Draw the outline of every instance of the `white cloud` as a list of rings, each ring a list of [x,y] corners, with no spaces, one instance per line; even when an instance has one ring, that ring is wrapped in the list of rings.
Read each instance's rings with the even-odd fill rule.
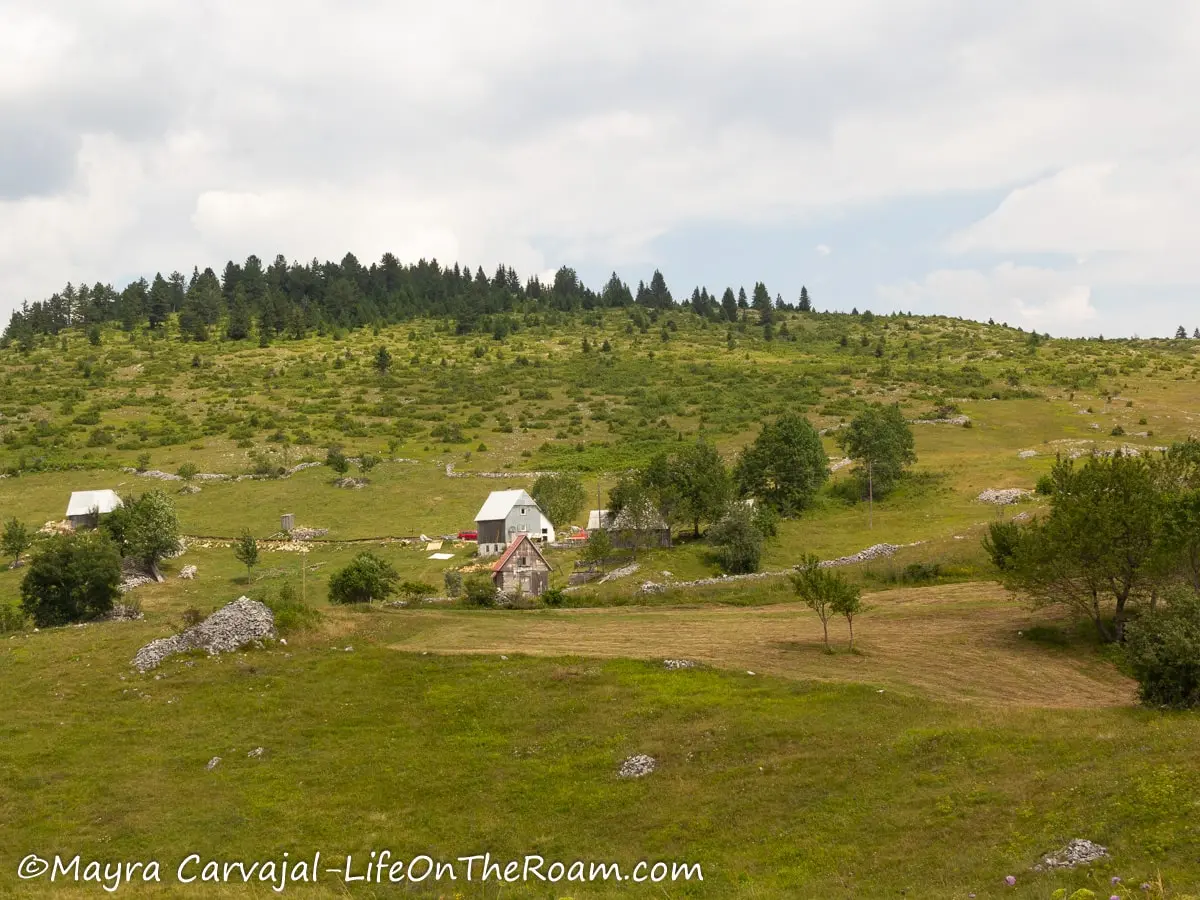
[[[932,272],[919,282],[911,281],[879,288],[880,298],[900,309],[921,312],[935,312],[977,319],[993,318],[1014,325],[1061,335],[1081,336],[1096,334],[1098,314],[1092,303],[1090,288],[1073,280],[1069,275],[1046,268],[1017,266],[1007,262],[986,272],[973,269],[943,269]]]
[[[828,256],[832,253],[832,249],[828,246],[824,244],[819,244],[815,249],[816,253],[821,256]]]
[[[948,0],[720,3],[517,0],[499,6],[468,0],[413,6],[372,0],[163,4],[124,0],[103,4],[9,0],[0,11],[0,309],[49,294],[67,280],[108,280],[248,255],[376,259],[384,250],[490,267],[503,260],[525,275],[564,263],[653,267],[656,239],[697,222],[723,227],[793,223],[895,199],[1026,185],[944,248],[946,270],[957,252],[988,256],[987,266],[1031,252],[1087,258],[1066,288],[1023,293],[1025,308],[1001,291],[982,295],[1028,317],[1081,315],[1084,307],[1056,306],[1072,289],[1114,283],[1200,283],[1197,167],[1184,151],[1200,145],[1200,121],[1190,114],[1192,86],[1200,80],[1200,8],[1188,0],[1163,0],[1149,8],[1115,0],[1015,1],[1003,7]],[[837,260],[853,268],[852,249],[839,237]],[[936,271],[919,284],[928,292],[943,277]]]

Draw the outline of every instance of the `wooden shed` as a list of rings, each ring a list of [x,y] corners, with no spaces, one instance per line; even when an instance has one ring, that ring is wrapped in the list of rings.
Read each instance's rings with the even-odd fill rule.
[[[497,588],[503,592],[511,594],[519,592],[531,596],[538,596],[548,590],[550,565],[527,533],[519,533],[492,567],[492,579]]]

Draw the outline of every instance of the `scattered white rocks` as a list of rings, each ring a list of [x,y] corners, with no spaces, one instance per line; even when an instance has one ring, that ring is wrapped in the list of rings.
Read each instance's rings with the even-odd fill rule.
[[[265,749],[260,746],[248,752],[247,757],[250,758],[260,758],[265,754]]]
[[[196,565],[189,565],[182,568],[179,574],[179,578],[186,580],[191,580],[196,577],[198,569]]]
[[[192,495],[200,493],[202,489],[197,485],[188,484],[181,488],[177,493],[184,495]]]
[[[920,541],[905,545],[897,545],[884,543],[875,545],[848,556],[823,561],[819,564],[820,568],[834,567],[859,563],[892,556],[896,552],[903,547],[910,546],[915,546],[924,542]]]
[[[910,424],[933,424],[966,425],[971,419],[965,415],[957,415],[952,417],[931,419],[922,419],[910,420]]]
[[[665,590],[664,586],[658,583],[651,581],[646,581],[641,586],[639,590],[639,594],[646,595],[663,593]]]
[[[352,477],[345,477],[337,479],[333,482],[334,486],[341,488],[358,489],[365,487],[367,483],[365,479],[360,479]]]
[[[203,649],[210,655],[233,651],[265,638],[277,637],[272,611],[263,604],[243,596],[218,610],[200,623],[173,636],[155,640],[141,648],[133,658],[133,666],[143,673],[155,668],[169,656],[195,649]]]
[[[107,618],[110,621],[135,621],[143,619],[144,615],[138,606],[115,603]]]
[[[989,489],[980,493],[976,499],[980,502],[998,505],[1009,505],[1020,501],[1033,494],[1032,490],[1017,488],[1009,488],[1007,489]]]
[[[122,578],[118,586],[119,591],[123,594],[145,585],[156,583],[156,579],[138,568],[131,566],[124,566]]]
[[[616,580],[636,573],[640,567],[636,562],[613,570],[606,575],[596,583],[601,584]]]
[[[507,479],[516,478],[535,479],[544,475],[554,475],[558,472],[477,472],[461,473],[455,472],[453,463],[447,463],[445,467],[445,476],[451,478],[468,478],[473,477],[497,479]]]
[[[206,765],[206,770],[211,771],[217,767],[221,762],[222,758],[218,756],[214,756]]]
[[[1018,457],[1021,459],[1026,459],[1033,458],[1038,456],[1038,451],[1030,449],[1031,450],[1023,450],[1018,453]]]
[[[829,464],[829,472],[836,472],[852,464],[853,460],[845,457],[835,460],[831,460]]]
[[[619,770],[618,777],[625,778],[641,778],[655,771],[657,764],[655,758],[642,754],[638,754],[625,760]]]
[[[292,530],[291,534],[292,540],[304,541],[308,541],[325,536],[329,533],[329,528],[323,528],[297,527]]]
[[[667,670],[677,670],[694,668],[698,665],[693,661],[685,659],[666,659],[662,662]]]
[[[134,474],[140,477],[166,481],[183,481],[184,479],[178,475],[158,470],[146,470],[140,471],[131,467],[122,467],[122,471],[128,474]]]
[[[1074,868],[1079,865],[1088,864],[1105,857],[1109,856],[1107,849],[1102,846],[1085,839],[1074,839],[1058,851],[1044,857],[1041,864],[1034,866],[1034,870]]]

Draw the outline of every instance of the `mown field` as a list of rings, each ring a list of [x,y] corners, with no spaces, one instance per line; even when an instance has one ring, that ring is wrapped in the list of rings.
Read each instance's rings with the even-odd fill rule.
[[[191,547],[165,566],[166,582],[134,590],[146,619],[0,635],[0,894],[45,895],[48,885],[14,877],[24,854],[66,852],[103,859],[268,858],[281,854],[418,853],[633,862],[660,859],[702,863],[703,884],[350,886],[356,896],[1046,897],[1058,886],[1110,891],[1109,877],[1119,874],[1124,898],[1160,876],[1174,897],[1200,892],[1200,718],[1139,709],[1116,656],[1056,611],[1033,612],[997,587],[979,544],[986,522],[1040,509],[1038,497],[1004,509],[977,502],[985,488],[1032,487],[1059,451],[1134,446],[1142,453],[1190,435],[1199,412],[1197,341],[1037,341],[1017,330],[941,318],[784,314],[792,340],[764,341],[756,328],[717,327],[676,311],[649,321],[614,312],[527,317],[501,342],[433,320],[257,347],[105,329],[99,346],[74,331],[0,356],[0,521],[15,516],[35,527],[62,517],[72,489],[167,490]],[[719,572],[707,545],[681,534],[675,548],[642,553],[638,574],[571,594],[564,610],[336,609],[326,603],[328,575],[367,547],[394,563],[403,576],[441,586],[444,570],[473,564],[471,544],[448,544],[451,561],[430,560],[424,543],[401,540],[467,529],[489,490],[531,486],[533,477],[483,478],[481,472],[579,471],[589,496],[603,495],[620,472],[704,430],[730,462],[766,418],[791,409],[808,415],[837,459],[836,429],[869,401],[898,401],[913,420],[949,409],[972,424],[914,424],[918,464],[872,514],[836,489],[851,471],[841,467],[808,513],[783,523],[764,551],[763,569],[779,573],[808,551],[829,559],[881,543],[905,545],[896,555],[842,570],[868,590],[852,654],[841,622],[831,624],[835,653],[822,651],[819,624],[778,576],[698,589],[670,585]],[[128,668],[138,646],[181,628],[185,609],[211,610],[243,594],[277,596],[284,582],[303,590],[321,623],[266,648],[219,659],[174,659],[155,677]],[[324,458],[330,445],[383,458],[360,491],[335,487],[328,467],[235,482],[199,482],[198,494],[125,470],[134,466],[242,475]],[[281,513],[330,532],[305,554],[266,545],[252,580],[221,539],[277,533]],[[1078,836],[1108,845],[1113,859],[1087,872],[1031,873],[1040,856]],[[622,760],[639,752],[658,758],[660,770],[635,782],[615,777]],[[22,572],[0,569],[0,603],[16,603]],[[554,550],[552,584],[565,586],[575,553]],[[268,896],[270,888],[192,888],[193,895]],[[906,565],[938,564],[932,583],[905,584]],[[696,659],[700,668],[667,672],[664,658]],[[379,345],[391,349],[390,372],[372,366]],[[296,892],[341,896],[338,881]],[[639,594],[644,579],[667,585],[664,594]],[[200,570],[194,582],[176,577],[188,563]],[[168,882],[157,894],[189,894]]]

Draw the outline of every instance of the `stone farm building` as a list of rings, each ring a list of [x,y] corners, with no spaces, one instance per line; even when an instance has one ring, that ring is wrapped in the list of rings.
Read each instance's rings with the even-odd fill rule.
[[[590,510],[587,527],[588,534],[600,530],[608,532],[613,547],[617,549],[628,549],[633,547],[632,535],[628,520],[624,513],[618,514],[615,520],[608,510]],[[669,525],[659,516],[642,531],[639,546],[645,547],[656,546],[666,548],[672,547],[671,531]]]
[[[554,542],[556,538],[554,527],[525,489],[492,491],[476,516],[478,555],[484,557],[502,554],[521,532],[527,535],[534,541]]]
[[[123,502],[114,490],[91,490],[72,492],[65,516],[73,528],[94,527],[98,522],[98,516],[110,513],[117,508],[123,506]]]
[[[495,586],[501,591],[508,594],[520,593],[531,596],[539,596],[547,590],[551,567],[527,533],[519,533],[493,566],[492,577]]]

